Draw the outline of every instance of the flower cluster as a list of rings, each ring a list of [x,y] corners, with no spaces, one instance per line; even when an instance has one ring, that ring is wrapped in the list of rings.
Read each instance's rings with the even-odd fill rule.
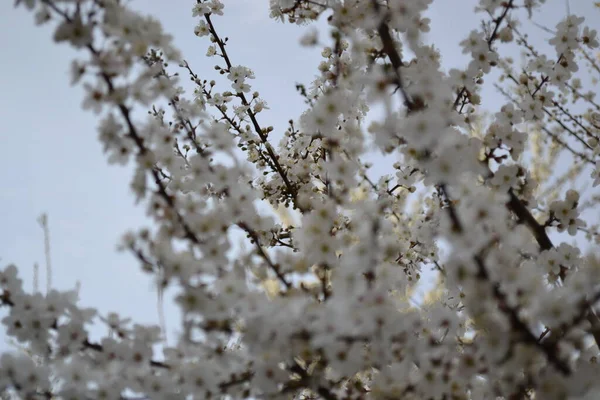
[[[17,0],[36,13],[36,24],[53,24],[55,41],[81,50],[85,56],[71,64],[72,83],[84,87],[83,108],[99,115],[98,137],[110,163],[135,166],[130,188],[154,222],[153,228],[127,232],[119,247],[135,255],[143,271],[155,277],[161,291],[171,287],[183,316],[176,343],[164,344],[160,327],[138,325],[116,313],[98,316],[96,310],[78,306],[76,292],[26,293],[14,265],[0,269],[0,302],[8,311],[2,322],[8,333],[27,353],[0,355],[0,391],[22,398],[105,399],[367,399],[588,399],[600,396],[598,379],[600,262],[590,249],[595,225],[584,223],[584,213],[596,215],[600,198],[587,188],[591,170],[594,187],[600,182],[600,109],[594,91],[584,92],[584,70],[600,71],[600,63],[591,52],[599,46],[595,31],[584,25],[585,19],[571,15],[560,21],[548,43],[556,54],[545,55],[521,28],[545,1],[481,0],[476,9],[487,19],[460,43],[469,64],[444,71],[440,52],[421,33],[429,31],[431,0],[270,0],[272,18],[304,25],[326,14],[330,35],[322,35],[313,27],[299,44],[322,48],[316,77],[310,85],[295,85],[307,108],[289,119],[285,132],[266,123],[267,102],[251,84],[255,73],[229,52],[228,38],[220,35],[218,19],[226,11],[221,0],[197,0],[191,5],[197,40],[206,40],[216,76],[197,70],[184,59],[156,19],[141,15],[119,0]],[[488,106],[482,97],[495,69],[501,73],[496,86],[507,103]],[[108,332],[95,342],[89,336],[90,325],[99,319]],[[503,54],[504,48],[523,49],[523,66]],[[579,242],[563,243],[565,230]]]

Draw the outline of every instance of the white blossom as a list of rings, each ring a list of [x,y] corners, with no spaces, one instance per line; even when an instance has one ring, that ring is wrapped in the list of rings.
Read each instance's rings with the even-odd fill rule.
[[[1,320],[7,335],[24,351],[0,354],[0,389],[20,398],[123,399],[134,393],[144,398],[319,399],[575,399],[598,399],[596,324],[600,263],[593,247],[597,242],[598,195],[591,188],[600,184],[598,100],[586,74],[598,70],[598,61],[586,52],[599,46],[596,32],[580,17],[568,14],[541,43],[522,33],[544,1],[479,0],[476,10],[485,20],[458,43],[467,58],[462,65],[449,66],[430,31],[432,0],[346,1],[269,0],[271,18],[303,25],[326,17],[326,28],[308,27],[299,45],[320,47],[321,60],[314,68],[314,80],[295,84],[304,105],[269,108],[258,87],[269,80],[242,63],[217,17],[228,13],[221,0],[197,0],[192,8],[192,33],[204,41],[215,68],[204,70],[184,59],[159,21],[116,1],[18,1],[34,12],[34,23],[52,26],[54,40],[81,51],[70,67],[71,83],[84,87],[83,108],[99,115],[98,138],[109,163],[131,166],[130,188],[147,213],[151,226],[124,234],[117,249],[132,253],[143,272],[152,276],[161,296],[170,293],[183,314],[176,338],[168,340],[162,326],[135,323],[136,318],[80,306],[77,291],[28,291],[15,265],[0,268],[0,303],[6,310]],[[246,44],[261,43],[251,25],[242,19]],[[277,58],[279,52],[257,46],[254,52]],[[488,97],[494,87],[505,99],[490,104]],[[281,122],[272,112],[291,113]],[[523,53],[519,63],[509,55]]]

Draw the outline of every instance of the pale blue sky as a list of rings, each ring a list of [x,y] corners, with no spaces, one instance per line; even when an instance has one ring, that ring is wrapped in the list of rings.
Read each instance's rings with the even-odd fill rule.
[[[78,280],[82,282],[81,298],[84,305],[97,307],[101,312],[116,311],[141,323],[157,323],[156,296],[149,279],[139,272],[139,265],[130,255],[117,253],[115,249],[118,239],[127,229],[140,227],[147,223],[143,207],[136,207],[128,188],[130,173],[128,168],[108,166],[97,138],[95,115],[81,110],[82,89],[69,86],[69,66],[76,53],[66,46],[53,44],[49,27],[34,27],[33,16],[23,9],[13,10],[11,0],[0,2],[0,47],[2,54],[0,74],[0,174],[2,181],[0,192],[0,264],[16,263],[30,289],[34,262],[43,263],[43,234],[35,219],[44,211],[49,214],[55,287],[62,289],[73,288]],[[309,28],[280,24],[268,19],[268,0],[225,0],[225,17],[213,17],[219,34],[230,37],[228,48],[234,63],[248,66],[255,71],[256,78],[252,83],[272,109],[260,118],[264,125],[274,125],[276,133],[285,130],[288,119],[297,117],[305,107],[294,87],[296,82],[309,83],[321,58],[318,51],[301,48],[297,45],[299,37]],[[194,36],[193,31],[196,21],[191,15],[192,0],[139,0],[132,3],[160,19],[196,72],[210,80],[216,75],[212,67],[217,60],[204,57],[209,41]],[[432,31],[428,36],[442,51],[444,67],[464,67],[468,60],[461,52],[458,44],[472,29],[476,29],[484,16],[473,12],[474,0],[436,0],[431,9]],[[552,27],[566,12],[565,1],[548,0],[545,13],[535,19]],[[591,0],[572,0],[571,11],[576,14],[600,17],[600,13],[593,8]],[[171,307],[167,308],[167,319],[171,327],[179,326]],[[492,102],[505,103],[499,95],[490,90]],[[327,31],[322,31],[321,39],[328,40]]]

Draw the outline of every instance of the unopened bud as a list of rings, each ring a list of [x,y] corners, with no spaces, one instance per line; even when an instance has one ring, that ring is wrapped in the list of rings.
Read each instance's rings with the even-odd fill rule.
[[[506,27],[500,31],[498,36],[502,42],[511,42],[513,39],[513,34],[511,28],[507,27]]]
[[[579,200],[580,197],[578,192],[574,190],[571,189],[566,192],[566,200],[572,203],[576,204]]]

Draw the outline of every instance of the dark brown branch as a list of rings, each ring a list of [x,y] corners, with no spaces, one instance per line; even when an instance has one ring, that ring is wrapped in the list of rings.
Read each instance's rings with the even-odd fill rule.
[[[390,32],[390,29],[386,22],[385,17],[382,17],[382,20],[378,26],[377,30],[383,45],[383,51],[388,57],[394,69],[400,94],[402,95],[403,101],[409,112],[417,111],[423,107],[419,108],[417,104],[410,99],[404,88],[401,71],[403,64],[402,60],[397,50]],[[373,0],[372,3],[375,10],[379,12],[381,8],[377,1],[378,0]]]
[[[478,269],[477,279],[485,282],[489,284],[498,303],[500,310],[506,315],[509,320],[512,330],[519,335],[522,341],[539,349],[556,369],[565,375],[570,375],[571,370],[567,363],[560,359],[558,355],[558,347],[557,343],[541,342],[538,339],[530,330],[526,323],[521,320],[519,316],[519,310],[515,307],[511,306],[506,296],[502,291],[499,284],[493,282],[486,268],[482,255],[479,254],[472,257]],[[453,224],[453,229],[458,233],[463,233],[464,229],[453,205],[446,191],[445,184],[440,185],[440,192],[447,200],[447,204],[446,208]]]
[[[258,254],[262,257],[269,267],[275,274],[281,283],[289,290],[293,285],[289,282],[287,280],[281,271],[279,266],[273,262],[269,256],[262,247],[257,233],[244,222],[241,222],[237,225],[246,232],[255,244]]]
[[[529,328],[519,317],[519,310],[515,307],[511,306],[508,301],[505,294],[501,291],[500,286],[492,281],[488,273],[482,258],[479,256],[475,256],[474,259],[478,269],[478,278],[486,281],[491,285],[494,295],[501,307],[501,309],[508,318],[513,330],[519,334],[523,342],[539,349],[546,357],[549,362],[560,372],[567,376],[571,374],[571,369],[567,363],[560,359],[558,352],[558,343],[544,342],[538,341],[538,338],[531,332]]]
[[[538,222],[525,205],[514,193],[511,188],[509,192],[510,199],[507,203],[507,207],[515,214],[521,223],[524,223],[528,226],[542,250],[549,250],[554,246],[546,232],[545,227]]]
[[[295,207],[302,212],[307,211],[298,203],[298,195],[296,186],[292,184],[288,177],[286,172],[279,162],[279,158],[274,151],[258,122],[255,115],[249,107],[249,103],[243,92],[237,93],[237,95],[244,106],[248,107],[248,111],[247,111],[255,131],[263,143],[275,169],[282,179],[289,194],[292,198]],[[223,41],[218,35],[210,18],[210,14],[205,14],[204,16],[209,26],[209,30],[220,50],[228,69],[232,69],[232,64],[230,60]]]
[[[504,7],[504,9],[502,13],[499,17],[494,20],[495,25],[491,35],[490,36],[487,41],[490,51],[492,51],[492,45],[497,37],[500,26],[507,16],[510,9],[513,8],[513,4],[514,0],[510,0]],[[453,109],[455,109],[460,102],[460,100],[467,91],[466,87],[462,87],[457,96],[453,104]]]
[[[505,6],[504,4],[504,9],[502,13],[499,17],[494,20],[495,25],[492,33],[488,39],[487,41],[490,51],[492,50],[492,45],[494,41],[497,37],[500,25],[506,17],[510,9],[513,8],[513,4],[514,0],[510,0]]]

